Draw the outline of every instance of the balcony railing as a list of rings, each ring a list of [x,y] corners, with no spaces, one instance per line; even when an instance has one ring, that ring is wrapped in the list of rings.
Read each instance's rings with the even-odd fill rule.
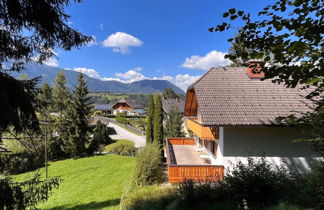
[[[197,119],[192,119],[188,118],[187,121],[187,128],[192,131],[195,135],[202,139],[209,140],[215,140],[219,139],[219,131],[217,127],[207,127],[200,125],[197,121]]]
[[[212,181],[217,181],[223,178],[224,172],[224,166],[201,164],[203,165],[182,165],[178,164],[174,154],[173,145],[192,145],[194,148],[194,139],[190,138],[169,138],[166,142],[166,146],[168,166],[168,176],[169,182],[174,183],[182,182],[186,180],[203,181],[201,182]]]

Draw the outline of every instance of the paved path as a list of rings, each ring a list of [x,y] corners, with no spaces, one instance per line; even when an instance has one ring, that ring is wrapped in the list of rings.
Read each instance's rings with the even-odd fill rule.
[[[145,146],[146,142],[145,136],[139,136],[130,132],[127,130],[113,123],[109,122],[109,127],[113,127],[115,130],[117,134],[111,135],[109,136],[113,139],[126,139],[131,141],[135,143],[135,147],[141,147]]]

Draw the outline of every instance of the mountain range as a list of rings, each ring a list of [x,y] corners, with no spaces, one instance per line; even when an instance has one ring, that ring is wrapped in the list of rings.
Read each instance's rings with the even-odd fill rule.
[[[125,93],[150,94],[158,92],[162,92],[166,88],[170,88],[174,90],[178,94],[184,94],[184,91],[175,85],[170,82],[166,80],[151,80],[147,79],[130,83],[124,83],[116,81],[105,81],[98,79],[90,77],[84,74],[84,77],[87,82],[90,91],[95,92],[102,92]],[[22,74],[26,74],[30,78],[41,77],[41,78],[38,84],[42,84],[43,82],[47,82],[50,86],[54,86],[54,80],[56,76],[59,72],[64,72],[67,82],[67,88],[72,89],[77,83],[77,79],[79,72],[71,70],[66,70],[61,68],[44,65],[30,63],[25,65],[25,70],[13,74],[14,77],[18,77]]]

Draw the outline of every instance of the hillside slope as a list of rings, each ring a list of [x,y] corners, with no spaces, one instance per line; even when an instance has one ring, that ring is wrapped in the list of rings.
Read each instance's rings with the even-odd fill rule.
[[[125,93],[129,93],[150,94],[158,92],[163,92],[164,88],[169,88],[173,89],[176,93],[181,94],[185,92],[175,85],[168,81],[164,80],[143,80],[131,83],[123,83],[116,81],[104,81],[90,77],[85,74],[85,78],[88,84],[90,90],[94,92],[104,92]],[[75,84],[76,86],[77,80],[78,72],[49,66],[30,63],[25,66],[26,70],[24,70],[19,73],[14,73],[14,77],[19,77],[20,74],[27,74],[29,78],[33,78],[41,76],[40,84],[46,82],[52,86],[54,85],[54,79],[59,72],[63,72],[66,76],[68,88],[72,89]]]

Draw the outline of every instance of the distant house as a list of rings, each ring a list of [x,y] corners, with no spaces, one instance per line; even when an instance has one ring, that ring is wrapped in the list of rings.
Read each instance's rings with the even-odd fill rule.
[[[107,104],[99,105],[95,105],[94,109],[97,110],[102,111],[103,114],[112,114],[116,115],[117,113],[121,113],[125,115],[132,116],[140,116],[145,115],[146,112],[145,111],[142,106],[138,104],[134,101],[123,99],[120,100],[114,104]]]
[[[225,169],[229,171],[238,160],[246,162],[248,157],[259,158],[264,155],[267,161],[278,167],[284,159],[287,168],[293,167],[302,173],[310,170],[310,162],[318,157],[305,143],[291,143],[295,139],[307,136],[301,128],[280,125],[275,119],[279,116],[286,116],[300,112],[306,112],[311,111],[312,103],[304,97],[309,91],[298,88],[287,88],[283,85],[273,83],[269,80],[261,80],[264,75],[259,62],[250,62],[249,67],[234,67],[212,68],[204,75],[187,89],[184,114],[187,128],[192,134],[192,138],[167,138],[166,143],[169,182],[180,182],[186,179],[207,180],[216,180],[223,177]]]
[[[162,98],[162,107],[163,111],[165,114],[169,114],[169,113],[172,109],[176,109],[178,112],[183,113],[184,113],[184,107],[185,103],[180,99],[170,99],[163,97]]]
[[[108,104],[98,104],[94,106],[94,109],[102,112],[102,114],[112,114],[113,112],[113,110],[112,105]]]
[[[145,113],[142,106],[138,104],[134,101],[131,100],[121,99],[112,106],[113,110],[113,114],[121,113],[125,115],[133,116],[137,116],[142,115]]]

